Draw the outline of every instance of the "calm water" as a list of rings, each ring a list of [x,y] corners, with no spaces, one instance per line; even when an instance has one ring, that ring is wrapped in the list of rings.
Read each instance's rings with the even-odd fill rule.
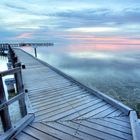
[[[82,44],[69,44],[71,45],[63,44],[55,44],[55,47],[41,48],[37,47],[38,58],[56,67],[66,73],[90,87],[94,89],[97,89],[114,98],[128,105],[138,111],[140,111],[140,48],[138,45],[134,46],[130,45],[125,46],[121,45],[109,46],[103,45],[105,46],[99,47],[102,45]],[[29,48],[25,49],[32,54],[34,54],[33,49]]]

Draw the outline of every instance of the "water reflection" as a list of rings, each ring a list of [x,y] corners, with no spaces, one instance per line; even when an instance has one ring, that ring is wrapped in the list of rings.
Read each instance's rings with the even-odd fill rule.
[[[82,82],[92,88],[95,89],[95,88],[107,94],[112,97],[117,99],[123,102],[133,108],[140,111],[140,48],[138,45],[134,46],[130,45],[126,46],[120,45],[111,45],[107,47],[107,45],[100,44],[96,45],[90,44],[67,44],[69,45],[64,44],[66,45],[57,46],[50,48],[37,48],[38,52],[38,57],[43,60],[58,68]]]

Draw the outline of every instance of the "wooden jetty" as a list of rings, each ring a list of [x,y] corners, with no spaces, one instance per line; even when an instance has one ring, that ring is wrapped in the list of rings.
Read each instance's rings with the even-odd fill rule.
[[[34,57],[20,49],[15,48],[13,53],[14,53],[12,60],[14,69],[9,73],[16,72],[21,72],[22,68],[22,74],[23,84],[20,80],[20,85],[24,84],[24,92],[23,90],[23,86],[19,86],[20,91],[19,97],[14,97],[18,100],[20,96],[22,100],[21,106],[25,107],[21,109],[24,118],[18,125],[13,127],[9,121],[9,125],[4,124],[5,132],[0,138],[3,139],[26,140],[24,139],[33,140],[140,140],[140,124],[135,111],[119,102],[98,91],[93,90],[84,85],[67,75],[57,69],[42,61]],[[7,109],[4,115],[1,111],[0,114],[2,116],[9,114]],[[6,119],[8,120],[2,119],[3,122],[9,120],[7,116]],[[19,75],[18,79],[22,79]],[[8,71],[3,74],[1,76],[6,74]],[[14,63],[13,59],[17,61]]]
[[[30,46],[36,47],[37,46],[42,46],[40,47],[45,46],[52,46],[55,44],[51,43],[36,43],[32,42],[34,43],[0,43],[0,48],[6,48],[7,49],[8,47],[9,44],[11,47],[17,47]],[[6,47],[6,46],[7,46],[7,47]]]

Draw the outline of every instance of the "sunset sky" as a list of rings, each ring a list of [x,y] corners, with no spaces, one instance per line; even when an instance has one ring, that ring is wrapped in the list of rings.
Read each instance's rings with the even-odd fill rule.
[[[84,43],[92,43],[111,44],[133,45],[140,46],[140,0],[69,0],[26,0],[26,1],[20,0],[0,0],[0,42],[27,42],[37,41],[39,42],[48,41],[56,43],[74,42],[77,43],[81,41]]]

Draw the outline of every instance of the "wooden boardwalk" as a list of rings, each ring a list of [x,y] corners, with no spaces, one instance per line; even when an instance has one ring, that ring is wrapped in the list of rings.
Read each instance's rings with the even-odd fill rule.
[[[60,139],[67,140],[77,140],[81,139],[88,140],[130,140],[139,138],[138,132],[139,125],[136,116],[134,119],[135,111],[103,94],[92,90],[85,86],[81,84],[75,80],[49,65],[39,60],[19,49],[14,49],[15,52],[21,62],[21,63],[25,64],[26,68],[22,70],[22,74],[24,83],[24,88],[28,90],[27,97],[28,98],[27,102],[30,102],[30,111],[34,113],[35,117],[34,121],[23,130],[13,139],[22,140],[56,140]],[[135,121],[135,123],[132,122]]]

